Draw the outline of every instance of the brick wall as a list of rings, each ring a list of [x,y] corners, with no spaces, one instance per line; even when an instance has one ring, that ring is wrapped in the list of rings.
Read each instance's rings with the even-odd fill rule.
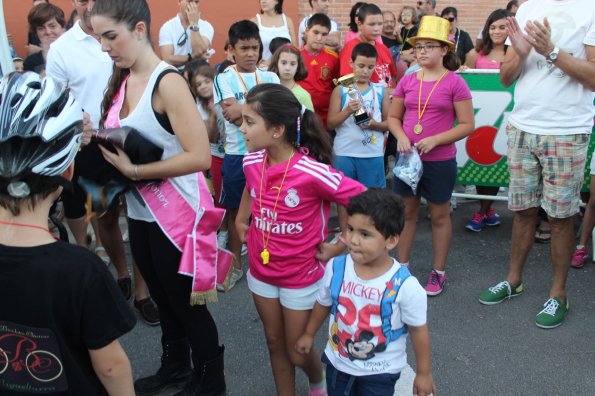
[[[469,33],[474,40],[482,28],[488,16],[494,9],[506,6],[507,0],[455,0],[447,2],[438,0],[436,7],[438,14],[444,7],[452,6],[458,9],[458,26]],[[331,0],[329,15],[340,23],[343,34],[348,28],[350,8],[358,1],[354,0]],[[416,1],[412,0],[377,0],[373,2],[378,5],[383,11],[388,10],[394,12],[397,16],[404,5],[416,5]],[[300,20],[306,15],[310,14],[311,10],[307,0],[298,0]]]

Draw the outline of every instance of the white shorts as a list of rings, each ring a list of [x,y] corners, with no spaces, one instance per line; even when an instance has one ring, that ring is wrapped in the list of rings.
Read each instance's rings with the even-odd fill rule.
[[[283,288],[271,285],[256,279],[251,274],[248,270],[247,277],[248,286],[251,292],[261,297],[275,299],[279,299],[282,306],[288,309],[295,310],[311,310],[313,307],[316,301],[320,283],[322,279],[315,283],[304,288],[296,289]]]

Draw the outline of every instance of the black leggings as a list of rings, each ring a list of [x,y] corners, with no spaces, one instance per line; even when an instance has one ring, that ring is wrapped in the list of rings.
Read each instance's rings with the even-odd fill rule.
[[[192,278],[188,276],[177,274],[181,253],[169,240],[156,223],[129,219],[129,235],[132,255],[146,282],[151,295],[159,309],[163,337],[164,341],[173,341],[183,339],[188,339],[192,350],[193,364],[210,361],[219,355],[219,344],[217,327],[206,305],[190,305],[190,296],[192,289]]]

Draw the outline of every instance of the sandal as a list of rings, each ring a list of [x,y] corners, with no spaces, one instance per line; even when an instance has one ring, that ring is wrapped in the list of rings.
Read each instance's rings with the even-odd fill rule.
[[[551,230],[545,230],[537,229],[535,232],[534,238],[535,242],[539,243],[546,244],[550,243],[551,237]]]
[[[98,247],[97,246],[94,250],[95,254],[101,259],[106,266],[110,266],[109,265],[111,262],[111,260],[104,247],[102,246]]]

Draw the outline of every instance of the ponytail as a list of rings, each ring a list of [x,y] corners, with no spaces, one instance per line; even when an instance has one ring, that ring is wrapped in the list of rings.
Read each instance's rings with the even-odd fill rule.
[[[116,98],[123,83],[126,78],[130,73],[130,69],[124,69],[117,67],[114,62],[113,71],[108,83],[108,84],[103,100],[101,104],[101,118],[99,124],[100,127],[103,128],[108,115],[108,113],[113,104],[114,99]]]
[[[276,126],[283,126],[285,130],[284,137],[286,141],[297,149],[305,148],[311,157],[322,163],[330,164],[332,159],[331,153],[332,149],[329,134],[324,128],[320,119],[315,113],[307,109],[302,112],[302,106],[292,92],[281,84],[265,83],[256,86],[250,90],[246,99],[246,104],[250,105],[254,111],[263,117],[267,127]]]
[[[451,50],[449,49],[445,56],[443,58],[443,66],[447,69],[451,71],[457,71],[460,67],[461,65],[460,60],[457,54]]]
[[[331,164],[332,160],[332,148],[329,133],[325,130],[321,121],[317,114],[306,108],[302,116],[301,115],[300,147],[305,147],[309,153],[308,155],[315,159],[319,162],[327,164]]]

